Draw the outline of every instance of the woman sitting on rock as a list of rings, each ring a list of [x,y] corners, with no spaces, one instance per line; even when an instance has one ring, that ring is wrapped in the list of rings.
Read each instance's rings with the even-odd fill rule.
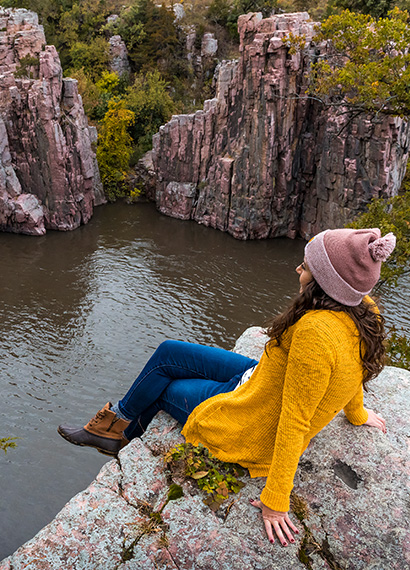
[[[164,410],[184,425],[182,432],[188,442],[204,445],[220,460],[239,464],[249,470],[251,477],[268,477],[259,500],[251,503],[261,509],[268,538],[273,543],[275,533],[284,546],[294,541],[293,532],[298,532],[288,515],[290,494],[299,459],[313,437],[343,409],[349,421],[356,425],[368,425],[386,431],[384,418],[363,407],[363,387],[382,371],[384,358],[384,321],[368,294],[379,280],[381,264],[396,246],[393,233],[382,237],[379,229],[340,229],[321,232],[306,245],[304,261],[297,268],[301,290],[288,310],[274,319],[266,331],[270,337],[260,362],[229,351],[177,341],[166,341],[159,346],[123,399],[112,406],[109,402],[83,429],[61,426],[57,430],[66,440],[77,445],[93,447],[114,457],[129,440],[142,435],[158,410]]]

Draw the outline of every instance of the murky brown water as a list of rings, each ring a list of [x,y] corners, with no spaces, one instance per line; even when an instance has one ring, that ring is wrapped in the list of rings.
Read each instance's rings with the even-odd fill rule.
[[[105,402],[121,397],[151,353],[162,340],[172,338],[231,348],[239,335],[250,325],[263,324],[266,317],[283,309],[299,287],[294,269],[303,256],[304,241],[282,239],[241,243],[227,235],[189,222],[182,222],[159,215],[150,203],[132,207],[116,204],[98,209],[90,224],[70,233],[50,233],[41,238],[0,234],[2,274],[2,292],[0,302],[0,384],[2,396],[0,415],[0,436],[19,436],[18,448],[0,456],[0,560],[12,552],[50,521],[72,496],[87,486],[107,459],[93,451],[69,445],[55,431],[61,421],[85,423]],[[386,303],[393,319],[410,329],[410,319],[401,308],[410,302],[408,288],[403,283]]]

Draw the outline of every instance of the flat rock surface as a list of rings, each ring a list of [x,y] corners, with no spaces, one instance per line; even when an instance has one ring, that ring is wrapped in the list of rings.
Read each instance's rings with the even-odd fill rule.
[[[410,568],[409,511],[410,422],[408,411],[410,396],[410,372],[388,366],[373,383],[365,398],[367,406],[382,414],[387,420],[388,434],[365,426],[355,427],[348,422],[342,413],[314,439],[301,459],[295,480],[295,513],[304,513],[302,522],[292,515],[300,531],[295,544],[284,548],[277,544],[271,545],[265,537],[260,512],[249,505],[249,498],[257,498],[264,485],[264,478],[251,479],[245,474],[242,478],[246,485],[214,514],[203,502],[204,495],[192,480],[182,481],[184,496],[168,503],[162,511],[163,525],[153,525],[149,514],[164,506],[172,476],[165,468],[163,457],[167,449],[182,441],[179,425],[164,413],[158,414],[143,438],[134,440],[120,452],[118,459],[109,460],[88,488],[74,497],[49,525],[0,564],[0,570],[112,569],[125,570],[150,569],[241,570],[405,570]],[[258,327],[251,327],[239,340],[235,349],[251,356],[260,355],[265,339]]]

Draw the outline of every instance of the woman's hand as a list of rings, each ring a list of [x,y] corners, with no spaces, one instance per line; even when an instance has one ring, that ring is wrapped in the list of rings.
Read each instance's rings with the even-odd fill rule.
[[[365,410],[368,412],[368,419],[365,423],[364,425],[366,425],[380,429],[383,433],[387,433],[385,419],[377,414],[372,410],[368,409]]]
[[[273,530],[283,546],[287,546],[287,541],[285,535],[291,543],[295,543],[291,530],[298,534],[299,530],[295,526],[290,519],[287,512],[274,511],[266,506],[259,500],[254,500],[250,500],[251,505],[261,509],[267,535],[271,543],[274,543],[274,537]]]

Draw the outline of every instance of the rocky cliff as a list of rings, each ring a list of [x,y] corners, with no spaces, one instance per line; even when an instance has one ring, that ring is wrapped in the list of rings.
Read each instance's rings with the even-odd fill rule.
[[[317,435],[301,458],[295,481],[296,498],[292,517],[300,530],[296,543],[285,548],[276,543],[271,545],[265,536],[260,512],[249,505],[249,498],[258,498],[265,479],[243,477],[245,486],[215,514],[203,502],[204,496],[192,480],[179,480],[185,495],[163,507],[160,520],[157,513],[165,502],[171,481],[171,473],[165,469],[163,458],[165,451],[181,441],[179,425],[163,412],[158,415],[142,438],[134,440],[120,452],[118,459],[107,462],[90,486],[71,500],[48,526],[0,564],[0,570],[102,570],[307,570],[404,570],[410,568],[409,513],[409,451],[410,419],[406,412],[410,396],[410,372],[389,367],[373,382],[370,394],[365,394],[366,405],[384,416],[387,422],[387,434],[365,426],[350,425],[342,413]],[[251,327],[238,341],[235,350],[257,359],[261,356],[266,338],[258,327]],[[77,450],[86,456],[94,450]]]
[[[264,20],[259,13],[239,17],[240,57],[239,62],[226,62],[220,67],[216,97],[205,102],[204,109],[190,115],[176,115],[154,137],[153,162],[157,178],[155,201],[160,211],[174,217],[193,220],[229,233],[239,239],[302,235],[305,239],[325,228],[342,226],[360,212],[373,197],[386,197],[396,194],[405,171],[408,153],[409,126],[400,119],[386,118],[381,123],[327,111],[317,102],[305,97],[308,65],[325,47],[312,44],[315,32],[307,13],[277,15]],[[290,33],[306,36],[307,55],[291,55],[282,40]]]
[[[93,207],[105,202],[94,151],[91,145],[96,138],[95,130],[89,129],[75,80],[63,78],[59,57],[54,46],[47,46],[42,26],[38,24],[37,15],[22,9],[14,10],[0,8],[0,230],[37,235],[45,234],[46,229],[71,230],[88,221],[93,214]]]

